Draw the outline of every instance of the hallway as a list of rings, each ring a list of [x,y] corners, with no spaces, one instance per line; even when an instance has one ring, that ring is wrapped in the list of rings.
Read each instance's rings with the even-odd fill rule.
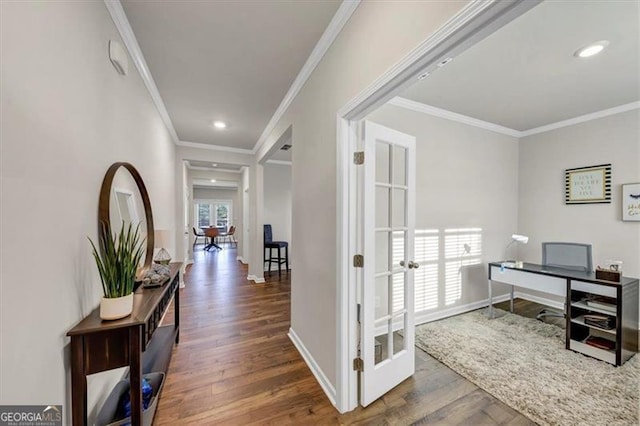
[[[222,251],[203,252],[198,245],[195,251],[196,260],[185,275],[186,288],[181,290],[181,341],[174,351],[155,421],[156,425],[196,424],[200,425],[295,424],[299,425],[340,424],[408,425],[417,421],[423,424],[532,424],[526,418],[420,350],[416,350],[416,373],[366,409],[360,408],[341,416],[331,404],[287,335],[290,323],[290,283],[288,274],[267,276],[265,284],[255,284],[246,280],[247,267],[236,260],[236,250],[225,246]]]

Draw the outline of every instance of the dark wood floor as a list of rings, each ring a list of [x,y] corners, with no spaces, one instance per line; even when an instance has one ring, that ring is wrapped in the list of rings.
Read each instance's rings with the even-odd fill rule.
[[[221,252],[196,252],[196,261],[185,275],[186,288],[181,290],[181,342],[175,349],[156,416],[155,425],[195,424],[200,425],[292,424],[307,425],[344,424],[385,425],[433,424],[448,425],[532,425],[531,421],[420,350],[416,350],[416,371],[414,375],[367,408],[340,415],[326,397],[310,371],[287,336],[290,317],[290,281],[285,273],[280,280],[276,272],[263,284],[254,284],[246,280],[247,268],[236,260],[236,250],[225,247]],[[516,310],[538,311],[531,303],[518,301]]]

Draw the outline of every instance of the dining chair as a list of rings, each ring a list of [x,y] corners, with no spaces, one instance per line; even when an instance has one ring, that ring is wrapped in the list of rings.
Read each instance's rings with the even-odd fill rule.
[[[199,233],[196,229],[197,228],[193,227],[193,233],[195,237],[193,245],[194,249],[196,244],[199,238],[203,238],[204,240],[204,244],[206,244],[206,235],[202,232]]]
[[[230,246],[234,243],[237,249],[237,240],[235,236],[236,227],[232,225],[229,229],[225,236],[224,237],[228,242]]]

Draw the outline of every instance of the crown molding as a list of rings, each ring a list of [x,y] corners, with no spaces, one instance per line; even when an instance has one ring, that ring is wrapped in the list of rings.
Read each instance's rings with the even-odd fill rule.
[[[190,165],[186,167],[191,170],[210,172],[215,173],[219,172],[224,173],[238,173],[236,174],[242,173],[242,170],[237,170],[218,168],[210,168],[198,166],[192,166]]]
[[[282,117],[302,88],[325,54],[358,6],[361,0],[344,0],[338,9],[330,22],[294,81],[257,141],[252,150],[254,154],[262,147],[278,122]]]
[[[404,98],[400,97],[395,97],[388,102],[389,104],[422,113],[469,125],[502,134],[518,138],[521,137],[522,132],[496,124],[446,110]]]
[[[224,146],[193,142],[183,141],[179,140],[175,145],[191,148],[210,150],[228,152],[247,155],[254,155],[255,153],[253,150]]]
[[[268,160],[267,159],[266,164],[280,165],[287,166],[292,166],[292,162],[291,161],[275,160]]]
[[[164,103],[148,67],[134,33],[119,0],[104,0],[104,3],[116,27],[119,32],[132,60],[142,79],[159,113],[162,120],[167,128],[172,139],[175,144],[179,143],[179,139]]]
[[[507,2],[497,2],[490,0],[471,0],[450,19],[435,31],[425,40],[413,49],[399,61],[393,65],[373,83],[349,101],[337,112],[337,116],[349,120],[358,120],[363,118],[377,107],[379,102],[387,102],[391,97],[390,93],[397,93],[398,89],[412,80],[441,58],[434,50],[438,47],[453,48],[445,45],[446,41],[452,38],[464,27],[479,16],[493,8],[511,8],[511,3]],[[529,7],[535,6],[540,0],[528,1]],[[521,0],[512,3],[520,5],[526,4]],[[491,26],[486,24],[485,30]],[[472,31],[477,32],[477,28]]]
[[[640,108],[640,102],[634,102],[607,109],[561,121],[547,125],[522,131],[509,128],[496,124],[446,110],[404,98],[400,97],[395,97],[388,102],[388,104],[437,117],[469,125],[502,134],[518,138],[521,138],[554,130],[594,120]]]
[[[640,108],[640,102],[632,102],[630,103],[603,110],[588,114],[561,121],[547,125],[534,128],[520,132],[522,137],[530,136],[541,133],[590,121],[625,112]]]

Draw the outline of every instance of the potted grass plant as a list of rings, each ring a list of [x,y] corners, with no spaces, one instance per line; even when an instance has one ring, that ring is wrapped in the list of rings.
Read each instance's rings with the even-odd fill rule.
[[[133,298],[134,286],[139,264],[143,254],[143,242],[140,237],[139,224],[134,228],[130,223],[127,227],[124,223],[118,235],[113,234],[109,225],[102,223],[97,247],[89,238],[93,251],[93,255],[97,265],[103,289],[103,297],[100,304],[100,317],[104,320],[113,320],[123,318],[131,314],[133,307]]]

